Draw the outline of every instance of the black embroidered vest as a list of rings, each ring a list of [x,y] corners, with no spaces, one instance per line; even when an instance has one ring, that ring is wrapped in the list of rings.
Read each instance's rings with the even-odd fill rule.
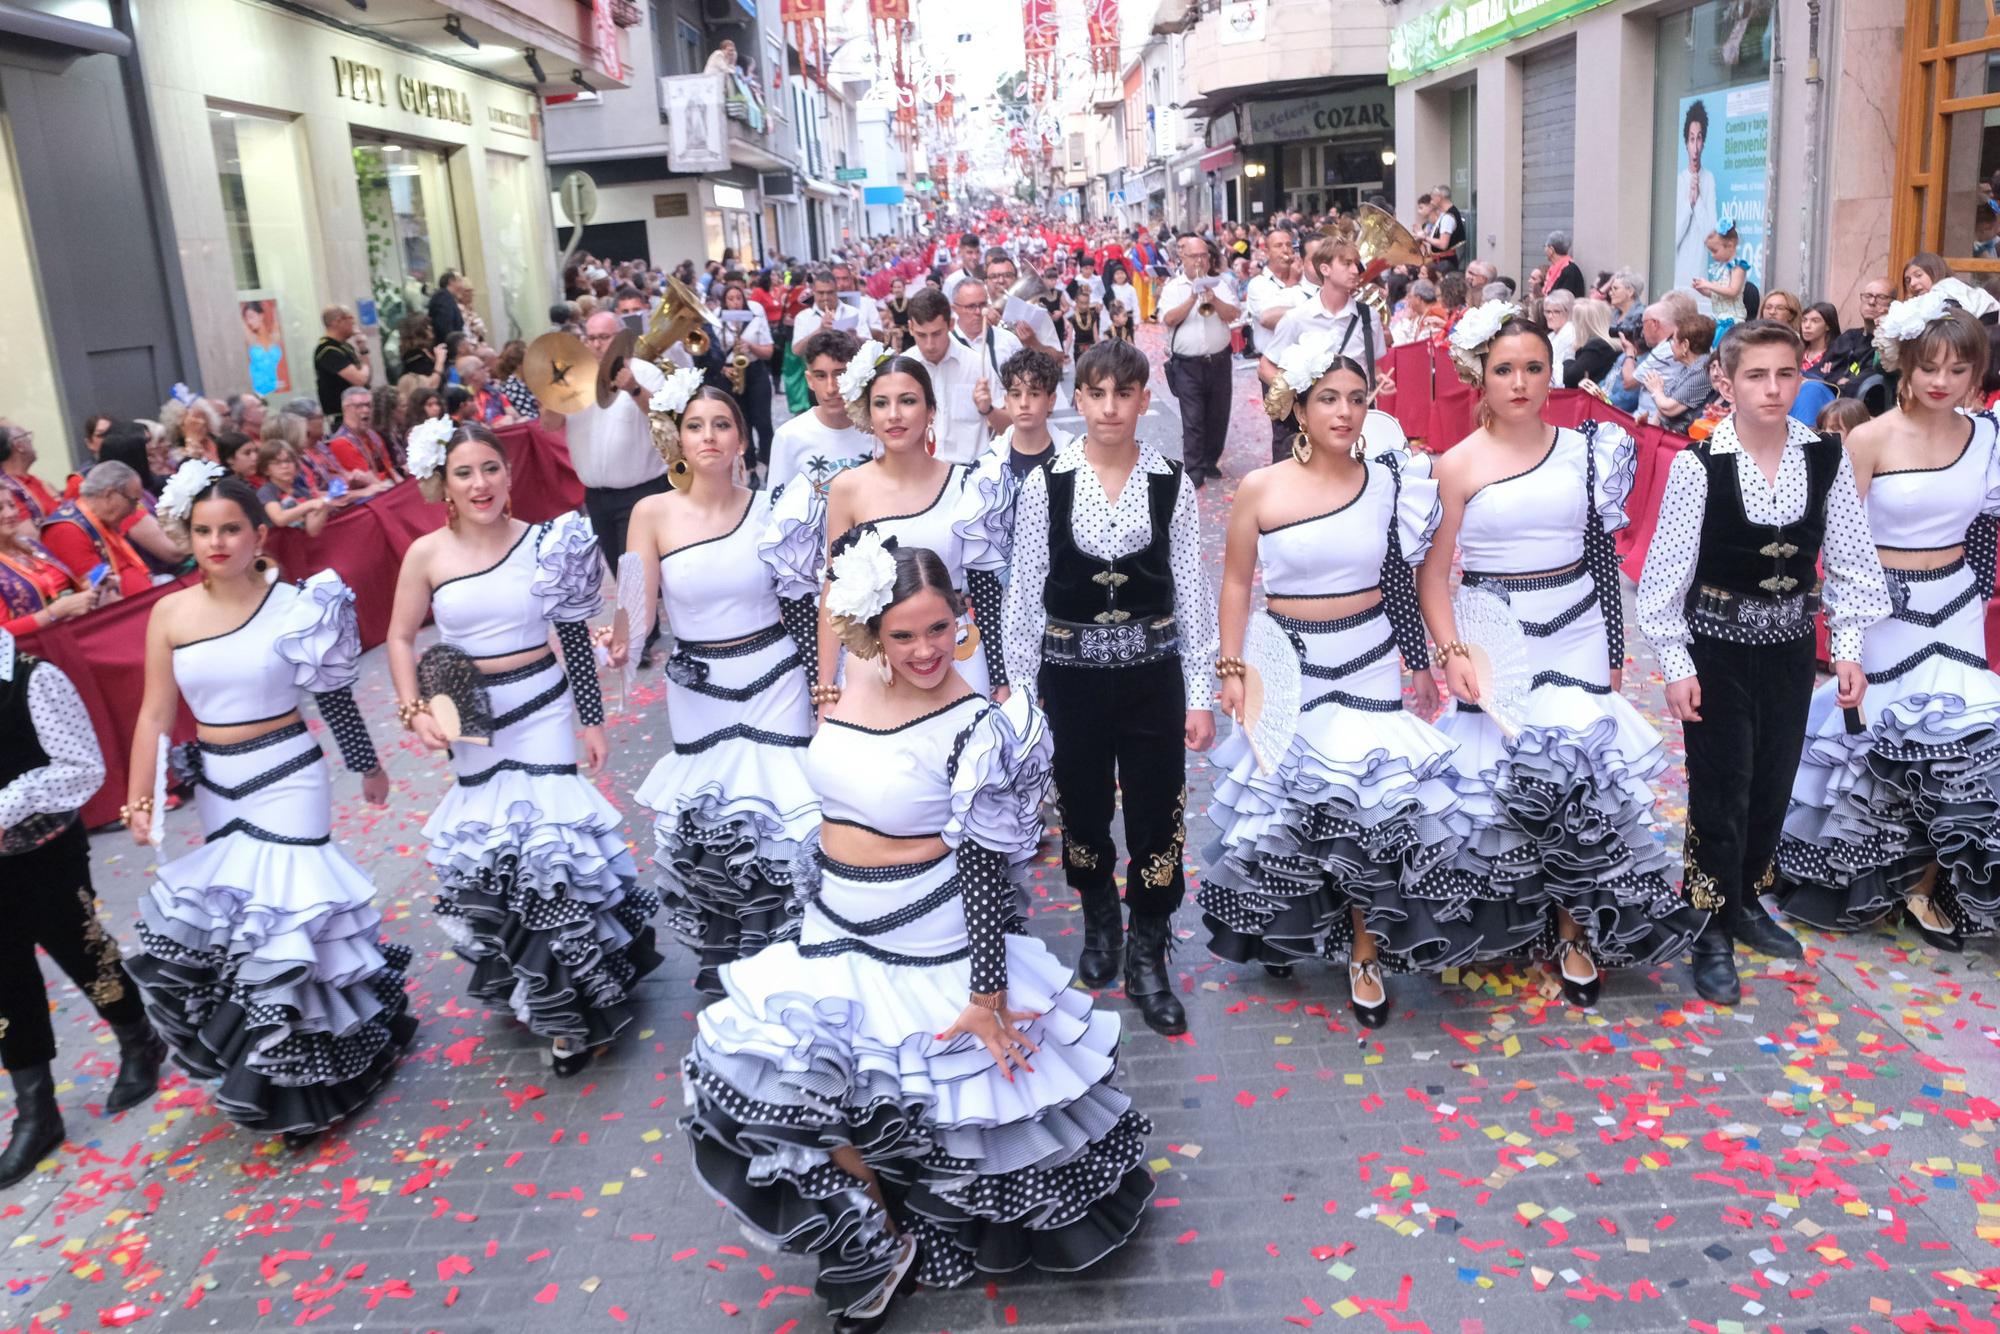
[[[1042,593],[1045,610],[1056,619],[1078,623],[1115,624],[1129,620],[1173,615],[1174,583],[1171,568],[1169,522],[1178,493],[1181,467],[1169,461],[1167,473],[1146,473],[1151,529],[1149,544],[1135,553],[1107,561],[1084,552],[1075,542],[1073,528],[1075,494],[1079,469],[1067,472],[1045,471],[1050,506],[1050,571]]]
[[[1700,549],[1687,602],[1692,610],[1705,586],[1745,598],[1782,599],[1813,593],[1826,521],[1827,498],[1841,463],[1842,447],[1838,439],[1821,437],[1803,445],[1808,469],[1807,505],[1799,519],[1783,525],[1754,524],[1747,519],[1734,454],[1714,454],[1706,441],[1689,446],[1708,473],[1707,499],[1702,522]]]

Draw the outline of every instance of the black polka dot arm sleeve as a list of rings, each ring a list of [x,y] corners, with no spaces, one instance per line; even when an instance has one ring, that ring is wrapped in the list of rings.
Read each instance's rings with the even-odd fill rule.
[[[804,669],[809,685],[816,682],[818,626],[819,621],[817,600],[812,597],[782,597],[778,599],[781,623],[800,651],[804,662]]]
[[[1400,515],[1402,482],[1400,468],[1391,456],[1383,459],[1395,482],[1387,532],[1387,546],[1380,576],[1384,607],[1405,666],[1413,672],[1427,670],[1430,666],[1426,630],[1418,604],[1413,570],[1402,549]]]
[[[344,766],[352,773],[369,774],[379,767],[379,760],[366,724],[350,689],[343,687],[313,694],[321,716],[332,732]]]
[[[1009,683],[1005,659],[1003,634],[1005,590],[996,571],[970,570],[967,574],[967,589],[972,604],[991,683],[996,689]]]
[[[1008,983],[1005,938],[1009,924],[1014,921],[1008,857],[1002,853],[973,842],[966,842],[958,848],[957,868],[970,948],[971,990],[979,994],[1004,991]]]
[[[1979,515],[1969,527],[1965,537],[1966,558],[1973,573],[1975,590],[1981,600],[1991,599],[1995,586],[1996,560],[2000,560],[2000,515]]]
[[[584,727],[601,726],[604,721],[604,713],[589,625],[579,621],[566,621],[555,624],[568,682],[575,702],[578,719]]]
[[[1606,527],[1599,503],[1598,453],[1594,435],[1588,440],[1585,448],[1587,495],[1590,499],[1586,514],[1584,556],[1596,593],[1605,628],[1610,669],[1618,672],[1625,666],[1622,589],[1615,540]]]

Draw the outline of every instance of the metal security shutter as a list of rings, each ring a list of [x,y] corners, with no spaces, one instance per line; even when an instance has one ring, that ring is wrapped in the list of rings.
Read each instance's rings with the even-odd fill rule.
[[[1576,128],[1576,57],[1573,39],[1528,55],[1522,62],[1521,266],[1516,277],[1524,283],[1532,269],[1545,265],[1544,245],[1551,230],[1573,232]]]

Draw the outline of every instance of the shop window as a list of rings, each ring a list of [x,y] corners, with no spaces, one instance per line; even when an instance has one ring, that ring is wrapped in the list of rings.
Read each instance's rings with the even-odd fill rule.
[[[447,153],[429,146],[356,137],[353,152],[374,301],[389,362],[399,362],[398,325],[408,313],[422,310],[443,274],[462,267]]]
[[[301,168],[298,126],[292,120],[211,106],[208,119],[244,343],[242,380],[253,392],[267,397],[291,392],[309,379],[288,354],[288,349],[309,349],[315,340],[318,321],[317,284],[310,257],[318,252],[309,232],[312,216],[308,176]]]
[[[542,174],[528,158],[490,150],[486,153],[489,215],[498,247],[487,252],[487,272],[496,289],[493,295],[497,324],[488,331],[496,345],[506,340],[531,336],[541,325],[549,303],[547,274],[535,258],[545,252],[546,244],[536,233],[537,208],[546,214],[546,194],[538,199],[534,181]]]
[[[1953,269],[1969,273],[2000,273],[2000,213],[1996,213],[1995,193],[2000,186],[2000,25],[1990,26],[1987,6],[1959,0],[1919,0],[1911,6],[1910,47],[1905,53],[1902,132],[1899,136],[1891,258],[1899,265],[1919,251],[1939,252]],[[1950,45],[1939,46],[1941,33]]]
[[[1450,175],[1448,183],[1453,204],[1457,207],[1465,225],[1465,235],[1458,255],[1461,265],[1478,256],[1477,199],[1476,185],[1477,99],[1476,87],[1468,85],[1451,90],[1450,96]]]
[[[1709,271],[1708,236],[1725,222],[1734,222],[1738,235],[1736,258],[1748,262],[1753,280],[1763,278],[1767,231],[1771,0],[1713,0],[1659,19],[1656,47],[1653,208],[1650,290],[1684,289]]]

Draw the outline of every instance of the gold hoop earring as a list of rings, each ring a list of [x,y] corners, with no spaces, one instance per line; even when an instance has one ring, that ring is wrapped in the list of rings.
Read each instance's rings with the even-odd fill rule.
[[[1309,437],[1303,430],[1294,435],[1290,448],[1292,458],[1301,466],[1309,464],[1313,451],[1313,446]]]
[[[445,499],[448,526],[455,530],[459,519],[459,512],[454,500],[448,495]]]
[[[668,482],[674,490],[685,492],[690,488],[692,481],[692,471],[684,456],[672,460],[668,467]]]
[[[878,646],[877,659],[877,668],[881,682],[886,686],[893,683],[894,677],[894,672],[886,653],[886,648]]]

